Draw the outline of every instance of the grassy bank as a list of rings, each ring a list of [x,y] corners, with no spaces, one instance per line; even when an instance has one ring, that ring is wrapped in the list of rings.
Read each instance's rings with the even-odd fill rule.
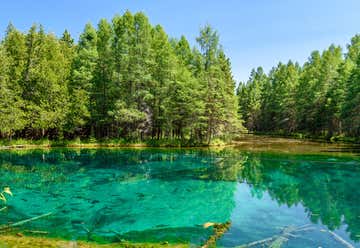
[[[324,143],[347,144],[360,144],[360,138],[340,136],[335,136],[329,139],[325,136],[302,133],[267,132],[254,132],[237,138],[236,140],[226,142],[220,139],[215,139],[210,142],[210,144],[206,143],[197,142],[189,140],[175,139],[158,139],[136,140],[131,141],[123,139],[100,139],[100,140],[92,138],[84,139],[79,138],[71,140],[56,140],[42,139],[38,140],[18,139],[9,140],[5,139],[0,139],[0,149],[27,148],[54,148],[58,147],[71,148],[98,148],[105,147],[103,148],[120,147],[129,148],[164,147],[183,148],[206,147],[223,147],[237,145],[241,142],[246,141],[250,138],[254,143],[257,139],[261,140],[264,138],[286,138],[307,141],[312,141]]]
[[[192,141],[191,140],[171,139],[151,139],[139,141],[130,141],[122,139],[108,139],[98,140],[93,138],[91,139],[85,139],[81,140],[80,138],[72,140],[51,140],[47,139],[35,140],[20,139],[6,140],[0,140],[0,149],[23,148],[40,148],[63,147],[76,147],[85,148],[108,147],[198,147],[221,146],[225,146],[230,144],[219,139],[212,140],[210,144]]]
[[[342,135],[340,135],[329,137],[325,135],[316,135],[308,133],[301,133],[297,132],[289,133],[278,131],[280,132],[253,132],[252,134],[256,136],[256,135],[263,136],[276,137],[289,138],[314,141],[322,142],[339,143],[360,144],[360,137],[349,137]]]

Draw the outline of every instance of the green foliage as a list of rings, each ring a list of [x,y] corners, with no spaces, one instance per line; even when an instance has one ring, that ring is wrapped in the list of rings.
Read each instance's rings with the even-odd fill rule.
[[[209,144],[214,137],[226,137],[226,135],[236,133],[241,131],[242,127],[237,111],[237,100],[234,94],[235,90],[235,83],[232,77],[230,64],[219,44],[219,35],[208,25],[200,30],[200,35],[197,39],[202,52],[202,59],[195,65],[198,66],[197,72],[202,88],[202,93],[204,101],[204,110],[203,119],[205,123],[203,126],[203,130],[200,130],[200,136],[204,137]]]
[[[252,131],[288,134],[294,133],[308,136],[325,137],[336,141],[343,138],[334,138],[346,136],[359,137],[360,118],[359,70],[360,39],[358,35],[353,38],[348,46],[348,53],[344,57],[341,48],[333,45],[321,53],[315,50],[307,61],[302,67],[290,61],[287,65],[281,63],[272,69],[268,75],[264,74],[261,68],[252,71],[249,81],[245,84],[240,84],[237,90],[239,102],[239,111],[243,117],[247,128]]]
[[[97,32],[91,24],[87,24],[83,32],[80,36],[79,44],[76,48],[76,53],[73,59],[71,71],[71,79],[68,86],[71,103],[70,104],[66,119],[66,131],[70,133],[78,133],[75,131],[81,131],[90,119],[90,91],[92,86],[95,68],[96,68],[98,55],[96,47],[97,41]]]
[[[246,122],[245,121],[245,126],[251,130],[258,129],[259,121],[260,121],[261,107],[262,93],[264,88],[267,81],[267,76],[264,72],[262,67],[258,67],[258,68],[251,71],[250,79],[248,81],[246,85],[241,82],[237,89],[237,95],[239,99],[239,112]]]
[[[359,137],[360,135],[360,56],[357,61],[356,65],[351,74],[347,82],[347,89],[345,97],[345,102],[343,106],[343,111],[342,115],[344,119],[344,124],[349,135]]]
[[[4,50],[3,46],[0,45],[0,105],[0,133],[4,136],[11,137],[15,131],[21,130],[25,126],[24,119],[24,113],[22,109],[23,105],[18,92],[16,92],[16,88],[13,88],[10,84],[10,80],[8,75],[10,70],[10,66]]]
[[[215,138],[230,139],[244,130],[237,112],[237,99],[235,95],[235,83],[232,76],[230,62],[220,47],[218,34],[209,26],[204,26],[197,40],[202,52],[195,47],[192,49],[184,36],[179,40],[169,38],[161,25],[152,26],[143,12],[133,14],[128,11],[121,16],[117,15],[109,22],[102,18],[95,29],[90,23],[86,25],[77,45],[66,29],[60,39],[51,34],[46,33],[43,27],[34,25],[25,33],[19,32],[10,23],[5,37],[0,46],[0,136],[10,138],[46,139],[55,140],[59,144],[64,143],[63,139],[70,140],[93,138],[101,140],[123,139],[132,141],[153,139],[162,140],[179,140],[194,144],[209,142]]]

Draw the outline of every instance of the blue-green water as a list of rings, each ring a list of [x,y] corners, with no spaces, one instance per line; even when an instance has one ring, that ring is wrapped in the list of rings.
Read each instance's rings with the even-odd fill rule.
[[[5,224],[40,215],[49,212],[54,212],[50,217],[31,222],[21,227],[20,231],[31,230],[44,230],[49,232],[48,236],[74,240],[91,240],[103,243],[117,242],[121,239],[137,242],[184,242],[196,245],[204,243],[212,233],[212,228],[204,229],[202,225],[207,222],[223,223],[231,220],[231,228],[216,244],[221,247],[234,247],[278,234],[287,226],[300,226],[309,224],[310,229],[293,235],[282,247],[345,247],[327,231],[332,230],[355,247],[360,247],[360,157],[356,155],[322,154],[313,155],[258,152],[250,152],[234,149],[226,149],[221,151],[199,150],[133,149],[53,149],[55,150],[0,151],[0,186],[11,186],[14,196],[7,199],[8,210],[0,212],[0,224]]]

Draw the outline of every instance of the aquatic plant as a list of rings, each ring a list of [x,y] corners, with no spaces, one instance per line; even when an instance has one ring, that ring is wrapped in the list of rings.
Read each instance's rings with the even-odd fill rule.
[[[10,189],[10,187],[4,187],[4,188],[0,194],[0,201],[3,201],[1,202],[6,203],[7,201],[6,195],[10,195],[11,196],[13,195]]]
[[[44,214],[26,219],[13,223],[8,224],[4,225],[0,225],[0,232],[4,232],[5,231],[7,232],[13,230],[13,228],[15,228],[23,225],[29,222],[31,222],[48,216],[52,214],[52,212],[51,212]],[[2,191],[1,193],[0,191],[0,201],[2,201],[4,203],[8,202],[7,201],[6,195],[14,196],[13,195],[10,188],[11,187],[4,187]],[[6,210],[7,208],[7,206],[3,206],[5,207],[0,208],[0,212]],[[37,232],[39,231],[35,231],[33,232]],[[22,235],[21,233],[18,235]]]

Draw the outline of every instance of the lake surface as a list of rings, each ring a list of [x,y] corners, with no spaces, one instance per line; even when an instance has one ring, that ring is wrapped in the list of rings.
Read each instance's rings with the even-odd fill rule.
[[[14,196],[8,199],[8,210],[0,212],[0,224],[11,223],[53,211],[51,216],[23,225],[19,231],[33,230],[50,232],[47,236],[75,240],[90,240],[102,243],[112,243],[123,239],[135,242],[153,242],[188,243],[195,246],[203,244],[213,233],[212,228],[204,229],[203,224],[207,222],[225,223],[230,220],[232,226],[217,242],[218,247],[234,247],[281,234],[286,227],[301,228],[289,235],[282,247],[346,247],[329,230],[353,246],[360,247],[360,157],[357,152],[348,153],[349,149],[316,145],[318,151],[300,153],[267,149],[230,148],[221,150],[188,149],[69,149],[0,151],[0,186],[11,186]]]

